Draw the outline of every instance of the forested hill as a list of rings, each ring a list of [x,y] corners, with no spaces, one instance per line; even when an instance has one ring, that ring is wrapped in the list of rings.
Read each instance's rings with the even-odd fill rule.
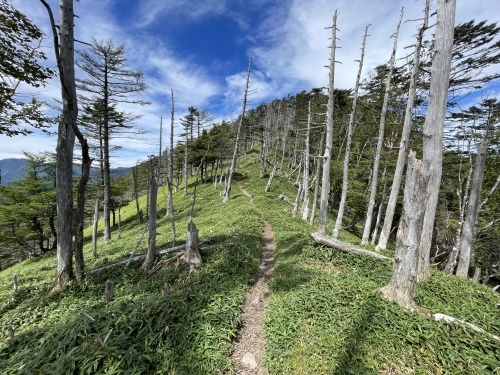
[[[0,167],[1,185],[5,185],[10,183],[13,181],[18,179],[22,177],[26,163],[25,159],[21,158],[11,158],[7,159],[0,160]]]
[[[0,160],[0,177],[1,175],[0,185],[7,185],[14,181],[19,180],[25,174],[26,164],[27,166],[26,159],[22,158],[11,158]],[[129,172],[131,168],[121,167],[111,169],[111,174],[113,177],[117,177]],[[78,175],[80,172],[78,166],[75,166],[74,171],[75,175]],[[94,167],[94,172],[97,173],[98,169]]]

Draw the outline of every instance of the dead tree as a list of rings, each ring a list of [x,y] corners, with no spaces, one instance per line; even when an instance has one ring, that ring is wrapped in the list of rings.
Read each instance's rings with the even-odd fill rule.
[[[345,154],[343,170],[343,177],[341,199],[337,216],[335,227],[333,231],[333,237],[337,239],[342,225],[342,221],[345,208],[345,204],[347,199],[348,181],[349,163],[353,129],[354,125],[358,94],[365,52],[367,34],[370,25],[367,25],[364,33],[361,51],[361,57],[359,61],[359,67],[355,87],[352,108],[349,120]]]
[[[326,141],[325,152],[323,158],[323,167],[321,191],[318,233],[323,234],[326,232],[327,213],[328,207],[328,202],[330,187],[330,166],[333,138],[334,114],[334,93],[335,61],[336,44],[337,18],[338,11],[336,10],[333,17],[332,34],[332,40],[330,48],[329,80],[326,128]]]
[[[232,180],[236,165],[236,161],[238,156],[239,146],[241,135],[241,131],[246,112],[248,94],[251,70],[252,58],[250,58],[247,71],[246,83],[244,92],[242,113],[241,113],[238,125],[235,143],[235,146],[230,168],[227,178],[223,195],[223,202],[225,203],[229,202]]]
[[[173,200],[173,179],[174,175],[173,171],[174,167],[174,140],[173,142],[174,134],[174,115],[175,111],[174,106],[174,93],[172,88],[171,90],[171,118],[170,141],[170,155],[169,176],[167,176],[168,196],[168,203],[167,212],[171,219],[171,225],[173,238],[173,242],[172,246],[175,246],[176,232],[174,211]]]
[[[304,159],[303,184],[302,183],[303,193],[303,201],[301,210],[302,214],[302,219],[307,220],[309,212],[309,166],[310,162],[309,147],[310,139],[311,117],[311,99],[308,102],[308,115],[306,136],[305,140]]]
[[[75,80],[74,57],[74,21],[73,0],[60,0],[60,19],[59,30],[57,30],[51,8],[45,0],[40,0],[47,10],[50,20],[61,89],[62,101],[62,110],[59,119],[56,153],[56,202],[58,215],[57,226],[57,270],[56,289],[65,286],[73,279],[73,269],[72,264],[73,248],[73,153],[78,112]]]
[[[412,120],[413,110],[416,94],[416,85],[417,79],[420,69],[420,57],[424,35],[428,27],[428,23],[430,4],[430,0],[426,0],[424,12],[424,21],[418,32],[414,51],[408,96],[401,138],[398,152],[398,156],[388,203],[385,214],[384,221],[377,247],[377,250],[386,248],[389,237],[391,231],[394,214],[400,189],[407,152]]]
[[[394,41],[391,57],[388,64],[389,68],[386,79],[385,86],[385,90],[382,110],[380,119],[378,139],[377,144],[375,157],[373,165],[373,169],[370,194],[361,244],[364,245],[368,244],[371,228],[377,190],[379,169],[384,137],[386,117],[388,108],[392,76],[394,69],[397,46],[399,31],[403,15],[403,9],[402,9],[395,34],[393,35]]]
[[[444,121],[446,113],[453,44],[456,0],[437,0],[437,20],[434,47],[434,56],[431,68],[431,77],[429,91],[429,101],[423,129],[423,161],[428,178],[428,182],[425,205],[425,213],[420,244],[420,256],[418,270],[418,281],[423,280],[429,277],[429,261],[433,230],[442,172],[442,154]]]
[[[486,157],[488,145],[486,141],[477,146],[477,154],[471,183],[471,187],[465,218],[462,229],[460,244],[459,260],[456,272],[456,275],[467,278],[472,252],[472,243],[475,237],[475,227],[479,211],[480,201],[480,195],[483,181]]]
[[[404,210],[400,222],[397,234],[396,252],[395,257],[392,277],[388,285],[380,289],[384,297],[399,304],[404,307],[410,309],[414,309],[414,298],[417,282],[417,273],[419,254],[419,244],[424,214],[427,184],[426,175],[423,163],[415,158],[415,152],[410,152],[408,160],[407,177],[404,192]]]
[[[316,168],[315,177],[315,185],[313,195],[313,202],[311,210],[310,221],[310,222],[311,227],[314,223],[316,213],[318,196],[319,190],[319,178],[321,170],[321,161],[319,157],[315,157]],[[321,155],[323,143],[324,136],[324,132],[320,138],[318,151],[318,155]]]
[[[149,223],[149,227],[148,248],[147,255],[145,260],[141,267],[142,271],[148,272],[151,268],[153,266],[156,255],[156,229],[157,211],[156,207],[157,195],[158,186],[155,178],[153,177],[150,182],[150,186]]]

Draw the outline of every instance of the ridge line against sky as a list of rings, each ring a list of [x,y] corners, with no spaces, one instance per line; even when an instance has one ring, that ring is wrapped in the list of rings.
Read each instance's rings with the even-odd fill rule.
[[[252,81],[255,92],[250,99],[250,108],[273,99],[323,86],[328,82],[328,70],[322,67],[328,63],[329,31],[324,28],[330,26],[334,10],[339,9],[338,27],[339,49],[337,56],[342,63],[336,69],[335,85],[339,88],[352,88],[355,82],[363,32],[366,25],[372,24],[367,44],[363,76],[380,64],[387,62],[392,46],[391,36],[398,20],[401,7],[405,8],[404,20],[421,18],[424,0],[341,0],[337,1],[317,0],[302,1],[298,0],[176,0],[82,0],[75,3],[75,39],[86,41],[110,39],[117,45],[124,43],[129,66],[143,71],[148,88],[140,97],[153,103],[144,107],[121,106],[120,108],[143,116],[136,125],[149,131],[148,141],[116,139],[115,144],[122,147],[112,159],[113,166],[131,166],[157,152],[160,115],[165,119],[170,119],[170,88],[174,88],[177,127],[176,131],[180,134],[179,119],[185,115],[189,106],[212,112],[218,120],[236,118],[240,110],[248,58],[253,57]],[[0,159],[22,156],[22,152],[55,151],[56,136],[48,136],[37,132],[29,136],[8,138],[0,135]],[[500,15],[500,0],[467,1],[459,0],[457,4],[456,25],[473,19],[497,22]],[[24,13],[50,36],[47,14],[39,0],[12,0],[13,5]],[[414,43],[414,35],[419,22],[407,22],[402,25],[397,58],[402,58],[412,50],[403,48]],[[39,95],[41,99],[51,102],[60,96],[59,82],[56,76]],[[44,44],[49,66],[55,68],[51,39],[47,39]],[[58,0],[49,0],[57,20],[58,16]],[[79,44],[76,49],[85,49],[85,45]],[[164,126],[168,133],[169,121]]]

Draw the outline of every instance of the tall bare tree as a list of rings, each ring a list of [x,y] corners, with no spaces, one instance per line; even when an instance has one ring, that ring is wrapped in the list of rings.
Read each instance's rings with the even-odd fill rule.
[[[223,202],[225,203],[229,201],[232,181],[233,176],[236,165],[236,161],[238,156],[241,133],[243,122],[245,117],[248,95],[250,79],[252,59],[250,57],[247,72],[246,83],[244,92],[242,112],[240,118],[238,122],[238,126],[236,135],[235,146],[233,155],[223,194]]]
[[[370,25],[367,25],[364,33],[361,51],[361,56],[359,62],[359,67],[354,92],[352,108],[349,120],[345,154],[343,170],[343,177],[341,199],[337,216],[335,227],[333,231],[333,237],[337,239],[342,225],[342,221],[347,197],[348,183],[349,163],[353,129],[354,125],[358,95],[365,52],[367,34]]]
[[[373,164],[373,170],[370,194],[361,244],[364,245],[368,244],[370,233],[377,190],[379,169],[384,137],[386,117],[388,108],[389,98],[391,85],[391,81],[394,69],[397,47],[399,31],[403,15],[403,10],[402,8],[396,31],[393,36],[394,42],[391,57],[388,66],[389,69],[386,77],[384,98],[379,127],[379,132],[374,163]]]
[[[320,201],[320,208],[318,229],[318,233],[324,234],[326,230],[327,215],[330,186],[330,166],[333,138],[334,116],[334,89],[336,44],[337,21],[338,11],[336,10],[333,16],[332,35],[332,40],[330,48],[329,77],[329,86],[327,110],[326,125],[326,137],[325,152],[323,158],[323,164],[322,179]]]
[[[428,27],[428,23],[430,4],[430,0],[426,0],[423,23],[418,32],[414,51],[408,96],[406,107],[405,114],[396,167],[393,178],[392,186],[390,192],[389,200],[387,206],[382,229],[377,247],[377,249],[385,249],[390,235],[395,210],[400,189],[407,152],[412,120],[413,110],[416,94],[416,86],[418,74],[420,70],[420,58],[424,34]]]
[[[425,206],[425,213],[419,248],[419,259],[417,277],[419,281],[429,277],[429,259],[437,204],[441,181],[442,169],[443,130],[446,112],[451,65],[456,5],[456,0],[437,0],[437,19],[435,35],[434,52],[431,69],[431,76],[428,106],[423,129],[423,162],[428,182]]]

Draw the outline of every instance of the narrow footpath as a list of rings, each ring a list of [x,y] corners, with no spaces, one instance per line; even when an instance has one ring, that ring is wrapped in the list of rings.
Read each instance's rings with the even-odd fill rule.
[[[269,223],[264,220],[264,229],[261,242],[262,246],[261,261],[257,270],[256,281],[250,288],[246,294],[243,315],[243,322],[237,337],[233,343],[232,354],[232,360],[236,370],[236,374],[245,375],[267,375],[268,373],[263,364],[263,358],[265,343],[265,339],[263,331],[263,324],[268,303],[268,282],[273,275],[274,267],[274,255],[275,251],[274,238],[274,233]],[[251,195],[239,184],[239,187],[243,194],[249,198],[252,205],[255,206]]]

